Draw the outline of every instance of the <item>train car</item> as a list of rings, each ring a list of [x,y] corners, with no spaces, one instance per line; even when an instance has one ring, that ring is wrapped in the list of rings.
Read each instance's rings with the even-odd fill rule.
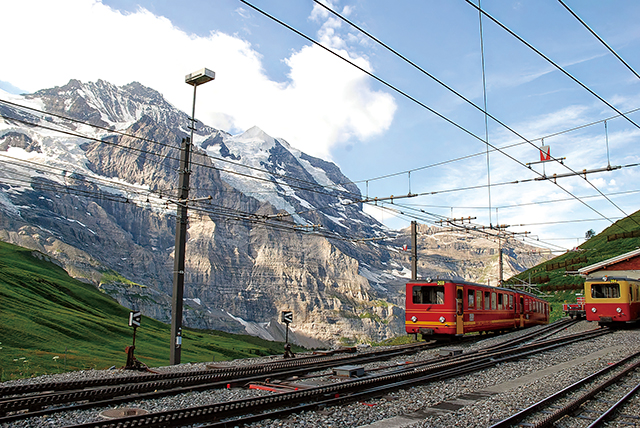
[[[584,319],[586,318],[585,299],[584,295],[577,295],[576,299],[576,303],[563,303],[563,312],[571,318]]]
[[[529,293],[502,288],[460,281],[427,279],[426,281],[413,281],[406,284],[405,326],[407,334],[422,335],[422,339],[429,340],[462,335],[475,332],[505,331],[549,322],[549,303]]]
[[[586,317],[587,321],[597,321],[600,325],[615,326],[620,326],[628,324],[637,324],[640,319],[640,280],[632,279],[624,277],[615,277],[605,276],[601,278],[588,278],[585,282],[585,303]]]

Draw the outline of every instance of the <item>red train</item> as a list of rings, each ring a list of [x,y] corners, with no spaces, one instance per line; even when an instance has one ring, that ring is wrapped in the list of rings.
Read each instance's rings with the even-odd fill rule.
[[[586,315],[585,304],[585,297],[580,295],[576,296],[576,303],[563,303],[563,309],[564,313],[571,318],[585,319]]]
[[[405,326],[407,334],[421,334],[423,339],[428,340],[462,335],[474,332],[503,331],[549,323],[549,303],[532,294],[520,291],[460,281],[427,279],[426,281],[414,281],[406,284],[406,294]]]
[[[600,325],[619,326],[630,324],[636,324],[640,319],[640,280],[621,277],[612,277],[606,276],[600,279],[589,278],[585,282],[585,303],[586,317],[587,321],[597,321]]]

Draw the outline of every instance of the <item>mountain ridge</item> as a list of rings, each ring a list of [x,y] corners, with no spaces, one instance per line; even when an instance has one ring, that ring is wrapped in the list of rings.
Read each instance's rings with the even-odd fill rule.
[[[256,126],[236,136],[201,124],[195,132],[190,198],[212,200],[190,203],[185,282],[185,325],[200,328],[218,328],[232,332],[249,331],[281,341],[281,329],[276,327],[280,310],[294,310],[292,340],[309,347],[347,341],[379,340],[403,333],[403,286],[409,274],[408,254],[398,249],[408,242],[407,231],[391,231],[363,212],[360,191],[333,163],[304,154],[282,139],[270,137]],[[86,118],[99,128],[0,103],[5,119],[0,122],[0,158],[7,167],[0,174],[1,194],[0,239],[39,250],[59,259],[73,275],[109,290],[120,303],[165,322],[168,317],[172,278],[175,226],[175,208],[179,142],[188,135],[189,117],[176,109],[154,90],[135,83],[119,87],[103,81],[86,84],[72,79],[66,86],[36,92],[23,98],[23,102],[51,108],[51,113],[65,117]],[[493,242],[450,234],[437,245],[426,244],[443,235],[440,229],[421,226],[419,269],[424,276],[446,276],[479,282],[496,269]],[[155,291],[144,296],[131,292],[123,285],[102,283],[101,279],[109,268]],[[537,263],[535,258],[513,255],[507,256],[509,272]]]

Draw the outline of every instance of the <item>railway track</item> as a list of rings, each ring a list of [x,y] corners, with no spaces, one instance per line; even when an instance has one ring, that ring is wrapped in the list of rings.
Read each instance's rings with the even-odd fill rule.
[[[355,355],[311,356],[252,365],[243,367],[228,367],[190,372],[184,372],[116,377],[112,378],[12,386],[0,388],[0,424],[36,416],[40,416],[72,409],[76,410],[123,403],[132,400],[151,399],[193,391],[221,388],[230,388],[252,382],[303,375],[311,371],[325,370],[339,365],[360,364],[392,358],[417,352],[439,346],[427,343],[420,343],[399,346],[382,350],[372,350]]]
[[[514,426],[525,426],[537,428],[554,426],[557,422],[560,426],[569,424],[574,427],[597,427],[616,415],[616,411],[632,400],[640,387],[640,351],[620,360],[586,378],[579,381],[551,395],[521,411],[491,426],[491,428],[504,428]],[[631,415],[617,414],[623,425],[630,422],[621,420]],[[635,400],[640,401],[636,396]]]
[[[396,357],[442,346],[438,344],[419,343],[394,347],[390,349],[380,350],[372,350],[354,355],[312,356],[271,362],[241,367],[214,368],[200,371],[141,375],[56,383],[44,383],[0,388],[0,424],[33,417],[41,417],[54,413],[116,405],[134,400],[156,399],[164,396],[220,388],[229,388],[272,379],[281,379],[301,376],[311,371],[320,371],[347,364],[362,364]],[[493,351],[552,334],[572,324],[572,320],[567,320],[539,328],[517,341],[511,340],[491,348]],[[489,347],[482,352],[489,352]],[[465,340],[478,339],[472,337]]]
[[[592,338],[609,333],[605,328],[554,339],[548,339],[510,349],[493,350],[489,348],[463,355],[407,365],[389,372],[327,385],[255,398],[244,399],[215,404],[129,417],[111,421],[100,421],[77,425],[74,427],[170,427],[209,423],[209,427],[238,426],[264,419],[282,418],[288,414],[365,399],[372,396],[383,394],[400,389],[462,375],[493,366],[503,362],[520,359],[575,342]]]

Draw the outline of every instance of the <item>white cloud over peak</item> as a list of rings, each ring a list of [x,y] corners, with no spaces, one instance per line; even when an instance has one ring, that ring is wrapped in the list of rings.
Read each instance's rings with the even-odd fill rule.
[[[240,132],[257,125],[272,136],[285,138],[292,146],[310,154],[327,158],[333,146],[351,139],[363,140],[386,131],[390,125],[397,106],[392,96],[370,87],[370,78],[317,46],[306,46],[283,59],[290,69],[287,82],[277,82],[270,79],[265,71],[262,55],[245,40],[213,30],[207,37],[190,34],[177,27],[168,19],[141,8],[134,13],[122,13],[103,4],[98,0],[25,0],[18,2],[0,2],[0,37],[8,43],[3,43],[3,60],[0,64],[0,80],[31,92],[41,89],[63,85],[73,78],[86,82],[102,79],[118,85],[137,81],[162,93],[168,101],[184,111],[191,112],[192,92],[184,82],[184,75],[206,66],[216,72],[216,80],[197,89],[196,117],[205,123],[232,132]],[[348,57],[347,44],[336,31],[341,24],[334,19],[326,15],[319,31],[321,38],[343,56]],[[351,57],[352,61],[367,70],[371,68],[367,60],[361,57]],[[235,11],[245,18],[248,12],[242,8]]]

